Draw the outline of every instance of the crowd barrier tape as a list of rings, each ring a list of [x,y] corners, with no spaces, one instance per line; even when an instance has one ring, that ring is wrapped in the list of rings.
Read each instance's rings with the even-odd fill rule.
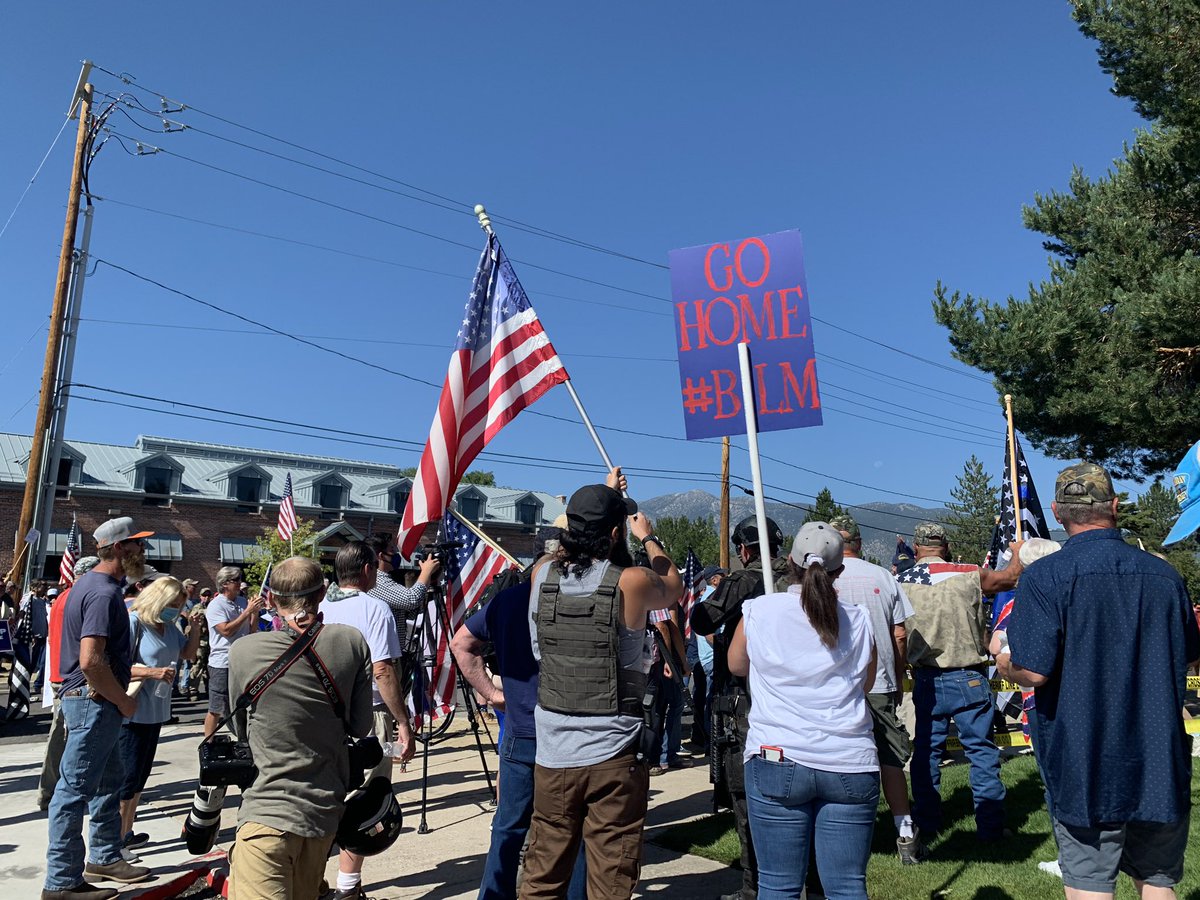
[[[995,744],[1000,747],[1011,747],[1022,748],[1031,746],[1031,741],[1022,731],[1006,733],[995,733],[994,738]],[[1200,734],[1200,719],[1185,719],[1185,730],[1187,734],[1192,735]],[[962,745],[958,738],[948,737],[946,743],[947,750],[958,751],[963,749]]]

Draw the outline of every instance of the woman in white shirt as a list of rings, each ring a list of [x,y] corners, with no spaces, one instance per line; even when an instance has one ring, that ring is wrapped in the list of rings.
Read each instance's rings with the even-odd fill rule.
[[[799,898],[804,887],[811,841],[815,839],[817,865],[828,899],[866,900],[866,870],[879,795],[879,766],[867,696],[875,675],[875,650],[869,618],[860,608],[839,602],[833,582],[843,565],[843,538],[828,523],[810,522],[799,529],[788,560],[795,584],[790,590],[747,600],[727,657],[731,673],[749,677],[752,701],[745,755],[745,778],[750,822],[758,863],[760,900]]]

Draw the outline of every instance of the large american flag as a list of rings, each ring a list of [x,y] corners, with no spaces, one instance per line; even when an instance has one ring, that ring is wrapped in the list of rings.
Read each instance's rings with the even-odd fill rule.
[[[696,556],[693,550],[689,548],[686,555],[684,568],[682,574],[684,590],[680,603],[684,626],[683,632],[685,640],[691,638],[691,615],[696,599],[696,580],[702,569],[700,561]]]
[[[71,529],[70,529],[60,565],[60,585],[67,587],[73,585],[75,579],[74,568],[80,553],[80,534],[76,518],[73,515]]]
[[[496,237],[489,234],[468,300],[437,409],[402,520],[400,544],[403,555],[410,556],[419,543],[426,524],[441,517],[468,466],[492,438],[521,411],[554,386],[569,378]]]
[[[293,496],[292,478],[289,471],[286,476],[283,494],[279,508],[277,530],[280,537],[283,541],[290,541],[297,526]]]
[[[442,628],[439,614],[434,605],[438,601],[432,598],[426,612],[431,618],[433,639],[437,642],[433,652],[425,648],[425,656],[433,658],[427,700],[430,708],[415,710],[419,718],[428,711],[435,720],[450,711],[455,687],[455,676],[449,649],[450,640],[461,624],[465,613],[479,598],[497,575],[511,565],[506,557],[477,536],[450,511],[443,516],[441,541],[461,543],[461,547],[452,550],[445,566],[446,596],[445,600],[449,632]]]

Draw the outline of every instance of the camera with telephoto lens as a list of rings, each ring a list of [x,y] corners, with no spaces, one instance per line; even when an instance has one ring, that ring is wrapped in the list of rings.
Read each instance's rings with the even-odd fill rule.
[[[437,560],[444,566],[448,561],[451,551],[464,547],[464,541],[445,541],[429,545],[420,546],[413,552],[412,559],[414,563],[421,563],[428,559],[433,558]]]
[[[235,740],[228,735],[216,734],[201,744],[199,749],[200,769],[199,784],[207,786],[222,786],[235,785],[244,790],[253,783],[258,774],[249,743],[245,741]]]

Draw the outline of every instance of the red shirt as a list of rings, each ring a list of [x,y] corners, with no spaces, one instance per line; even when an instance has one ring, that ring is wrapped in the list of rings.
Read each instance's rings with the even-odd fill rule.
[[[66,588],[52,603],[48,623],[48,635],[47,644],[49,679],[52,684],[62,684],[62,678],[59,668],[59,657],[64,614],[67,600],[70,594],[70,588]]]

